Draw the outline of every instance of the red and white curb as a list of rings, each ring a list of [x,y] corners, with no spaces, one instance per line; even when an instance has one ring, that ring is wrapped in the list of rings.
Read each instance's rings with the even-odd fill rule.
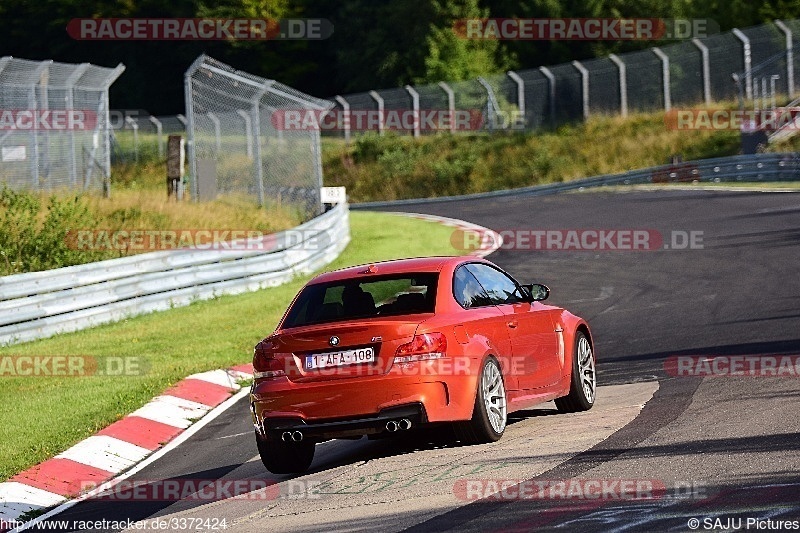
[[[0,484],[0,531],[8,531],[2,524],[14,524],[24,515],[42,511],[94,492],[107,482],[138,465],[159,450],[164,451],[167,443],[177,444],[177,437],[185,432],[196,421],[240,392],[238,381],[252,379],[253,369],[250,363],[225,370],[216,370],[191,375],[174,385],[139,409],[52,458],[22,472]]]
[[[396,212],[390,212],[390,214],[398,215],[437,223],[460,230],[466,233],[476,234],[480,244],[478,249],[470,252],[472,256],[485,257],[499,249],[502,245],[503,241],[502,236],[498,233],[482,226],[461,220],[452,218],[434,215],[414,213]]]

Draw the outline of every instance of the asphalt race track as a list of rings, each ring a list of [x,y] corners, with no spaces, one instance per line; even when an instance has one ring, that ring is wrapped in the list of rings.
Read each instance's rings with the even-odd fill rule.
[[[523,282],[543,282],[552,288],[551,301],[587,318],[594,331],[598,361],[598,399],[595,408],[585,413],[559,416],[551,403],[513,416],[504,438],[491,445],[462,446],[434,433],[403,442],[385,440],[335,441],[319,444],[311,472],[295,478],[269,475],[259,461],[244,399],[198,432],[188,441],[135,475],[138,480],[236,480],[281,482],[258,493],[213,501],[82,501],[48,522],[82,520],[225,519],[228,532],[381,530],[442,531],[673,531],[746,529],[775,530],[779,520],[800,521],[800,381],[796,372],[779,377],[676,375],[666,369],[675,356],[757,356],[800,355],[800,194],[790,193],[680,191],[636,192],[577,193],[543,197],[512,197],[402,206],[404,211],[456,217],[497,230],[645,229],[657,231],[670,247],[674,232],[702,232],[702,248],[641,251],[501,250],[489,257]],[[579,480],[575,490],[588,487],[587,481],[610,485],[607,497],[593,498],[569,491],[571,498],[547,490],[565,480]],[[523,497],[512,489],[504,498],[492,497],[490,480],[513,480],[544,489],[543,495]],[[622,483],[636,483],[654,489],[649,497],[620,497]],[[207,522],[191,530],[209,530]]]

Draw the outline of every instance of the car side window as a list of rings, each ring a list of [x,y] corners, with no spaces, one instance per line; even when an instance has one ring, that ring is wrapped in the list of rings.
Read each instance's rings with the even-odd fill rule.
[[[473,263],[465,266],[475,276],[487,293],[492,304],[497,305],[517,303],[526,301],[525,295],[513,279],[504,273],[488,265],[477,263]]]
[[[454,273],[453,289],[454,297],[464,309],[492,305],[491,300],[485,290],[469,270],[467,270],[466,265],[462,265]]]

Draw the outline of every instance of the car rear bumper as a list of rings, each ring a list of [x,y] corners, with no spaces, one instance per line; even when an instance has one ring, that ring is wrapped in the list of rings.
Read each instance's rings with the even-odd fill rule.
[[[411,404],[384,409],[374,416],[323,421],[307,421],[298,417],[290,418],[264,418],[259,429],[260,434],[270,440],[325,440],[333,438],[343,438],[384,433],[399,433],[429,422],[423,404]],[[298,439],[297,432],[303,435]]]
[[[414,425],[432,422],[466,420],[471,417],[477,381],[475,376],[430,376],[426,378],[384,375],[376,378],[295,383],[285,378],[256,381],[251,390],[250,403],[255,428],[271,438],[286,431],[307,431],[314,428],[314,435],[323,438],[364,435],[386,431],[386,422],[407,418]]]

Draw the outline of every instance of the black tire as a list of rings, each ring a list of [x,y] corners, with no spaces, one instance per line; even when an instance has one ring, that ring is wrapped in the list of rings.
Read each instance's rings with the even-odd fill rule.
[[[494,442],[500,439],[504,433],[507,420],[506,397],[502,373],[496,360],[490,357],[484,361],[478,379],[475,403],[471,420],[454,424],[453,428],[457,439],[467,444],[476,444]],[[483,379],[486,371],[493,372],[499,380],[500,392],[502,392],[502,407],[494,412],[503,420],[499,432],[493,427],[487,407],[484,395]],[[501,396],[495,396],[499,402]]]
[[[296,442],[286,442],[274,440],[268,440],[256,435],[257,446],[262,461],[267,470],[275,474],[287,474],[302,473],[308,470],[313,460],[315,449],[315,443],[306,441]]]
[[[587,336],[579,330],[576,334],[572,358],[571,386],[568,395],[555,400],[556,408],[563,413],[568,413],[585,411],[591,409],[596,399],[596,379],[594,355],[591,344]],[[589,350],[588,355],[590,359],[590,369],[581,363],[580,356],[586,357],[585,349]],[[591,379],[591,394],[586,393],[584,379]]]

